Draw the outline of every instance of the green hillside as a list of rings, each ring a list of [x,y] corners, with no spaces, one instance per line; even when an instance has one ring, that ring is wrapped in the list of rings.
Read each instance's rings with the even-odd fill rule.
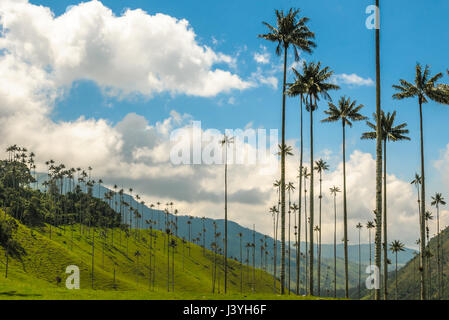
[[[175,292],[167,292],[167,236],[155,230],[152,237],[149,230],[132,230],[129,238],[118,229],[95,230],[94,275],[93,291],[91,277],[93,228],[84,227],[81,231],[79,225],[52,228],[51,240],[49,226],[30,228],[20,224],[15,237],[25,250],[26,254],[20,259],[9,259],[8,278],[5,279],[6,264],[4,248],[0,248],[0,278],[0,299],[23,298],[40,299],[207,299],[232,298],[236,299],[265,297],[276,298],[273,294],[273,277],[260,269],[255,270],[255,286],[253,295],[252,286],[253,268],[242,266],[243,282],[243,294],[240,294],[240,263],[230,260],[228,265],[229,269],[228,295],[223,296],[223,256],[216,255],[217,274],[215,294],[212,294],[212,270],[214,266],[214,253],[191,243],[175,238],[177,244],[174,254],[170,248],[170,290]],[[69,290],[65,288],[65,281],[68,276],[65,272],[68,265],[77,265],[80,270],[80,290]],[[150,284],[150,252],[155,269]],[[174,256],[174,285],[171,279]],[[149,241],[153,239],[152,249]],[[141,256],[136,256],[137,250]]]

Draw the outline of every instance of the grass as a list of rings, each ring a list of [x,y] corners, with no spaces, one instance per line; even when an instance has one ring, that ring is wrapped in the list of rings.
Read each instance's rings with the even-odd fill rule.
[[[105,229],[107,235],[102,237],[99,229],[95,229],[94,280],[92,289],[92,244],[94,229],[76,225],[72,227],[58,228],[52,227],[51,238],[49,225],[42,228],[30,228],[20,225],[16,237],[28,253],[20,260],[10,259],[8,279],[4,278],[5,267],[4,250],[0,247],[0,299],[111,299],[155,300],[160,299],[233,299],[237,300],[250,299],[314,299],[310,297],[287,295],[282,296],[273,294],[273,277],[264,270],[254,269],[255,276],[254,293],[252,289],[253,268],[228,259],[228,295],[223,294],[223,256],[217,255],[217,281],[214,295],[212,291],[212,274],[214,253],[189,242],[184,243],[178,238],[174,256],[175,258],[174,292],[167,291],[167,235],[155,230],[153,238],[148,230],[132,230],[129,238],[117,229]],[[68,265],[77,265],[80,271],[80,290],[66,290],[65,282],[68,275],[65,271]],[[155,254],[151,257],[155,261],[154,284],[150,280],[150,251]],[[243,291],[239,292],[241,271],[243,275]],[[150,250],[150,239],[155,240],[156,245]],[[172,255],[170,251],[170,271],[172,267]],[[172,291],[172,284],[170,280],[170,291]],[[134,254],[139,251],[139,258]]]

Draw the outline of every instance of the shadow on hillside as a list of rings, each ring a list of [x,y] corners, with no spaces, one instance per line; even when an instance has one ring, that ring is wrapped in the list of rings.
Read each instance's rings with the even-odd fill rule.
[[[13,296],[20,297],[32,297],[43,296],[39,294],[25,294],[19,293],[16,291],[7,291],[5,292],[0,292],[0,296],[4,296],[13,297]]]

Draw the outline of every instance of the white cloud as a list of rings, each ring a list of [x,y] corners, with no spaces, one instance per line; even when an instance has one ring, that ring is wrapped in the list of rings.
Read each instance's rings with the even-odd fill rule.
[[[355,86],[372,86],[374,85],[374,81],[370,78],[363,78],[354,73],[353,74],[349,74],[341,73],[343,74],[338,74],[334,75],[334,82],[338,84],[345,84]]]
[[[268,75],[264,74],[264,73],[260,67],[258,67],[256,72],[251,73],[252,84],[253,86],[257,86],[261,84],[264,85],[268,86],[276,90],[278,85],[278,80],[276,77],[269,74]]]
[[[253,57],[256,62],[261,64],[265,64],[269,63],[269,54],[267,53],[254,53],[254,55]]]
[[[268,64],[270,61],[270,55],[267,51],[267,49],[265,46],[261,46],[261,52],[256,52],[253,54],[253,58],[257,63],[262,64]]]
[[[150,15],[140,9],[132,10],[128,9],[120,16],[115,16],[111,10],[98,1],[94,0],[73,6],[62,15],[57,17],[46,7],[36,6],[23,1],[4,0],[0,5],[0,22],[5,30],[0,41],[0,50],[4,49],[17,60],[26,62],[41,70],[46,70],[50,79],[60,86],[69,86],[77,79],[88,79],[94,81],[110,95],[122,97],[136,93],[148,96],[162,92],[208,97],[234,89],[243,90],[251,85],[231,72],[213,67],[217,63],[235,64],[235,59],[227,55],[214,52],[211,48],[199,44],[192,28],[186,19],[179,20],[164,14]]]

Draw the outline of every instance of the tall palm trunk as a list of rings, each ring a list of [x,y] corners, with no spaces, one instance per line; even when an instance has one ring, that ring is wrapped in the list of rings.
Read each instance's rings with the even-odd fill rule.
[[[376,228],[375,241],[376,245],[375,250],[375,264],[379,271],[381,268],[381,248],[382,208],[382,134],[381,125],[376,125],[376,130]],[[381,124],[381,94],[380,71],[380,30],[379,19],[380,17],[376,15],[376,23],[377,27],[375,33],[375,43],[376,75],[376,123]],[[380,289],[375,289],[375,296],[376,300],[380,300]],[[379,4],[380,0],[376,0],[376,5],[380,16],[380,8]]]
[[[440,236],[439,217],[439,206],[437,202],[436,206],[437,212],[437,261],[438,275],[437,280],[438,278],[438,300],[442,299],[441,298],[441,270],[440,251]]]
[[[371,244],[371,229],[369,229],[369,262],[371,267],[372,263],[372,252],[371,247],[372,249]]]
[[[388,301],[388,291],[387,287],[388,275],[388,252],[387,243],[388,245],[387,238],[387,194],[386,190],[387,186],[387,172],[386,168],[387,164],[386,160],[387,150],[387,139],[384,139],[384,150],[383,159],[384,163],[383,167],[384,171],[383,176],[384,176],[383,201],[383,251],[384,257],[383,261],[384,277],[383,290],[384,288],[384,299]]]
[[[227,221],[228,223],[227,216],[227,142],[225,142],[225,197],[225,223],[224,230],[225,228],[225,233],[224,254],[224,289],[225,295],[227,292]]]
[[[288,292],[289,296],[291,292],[291,237],[290,239],[291,233],[291,212],[290,205],[291,207],[290,195],[290,191],[289,189],[288,196],[289,200],[288,201],[288,207],[289,205],[288,214]]]
[[[307,203],[307,196],[306,181],[306,177],[304,177],[304,208],[305,214],[304,219],[305,239],[305,286],[304,284],[306,295],[310,294],[309,293],[308,286],[309,273],[308,275],[309,262],[308,264],[309,254],[308,233],[308,224]]]
[[[281,282],[281,294],[285,294],[285,153],[281,151],[281,276],[280,274]],[[284,58],[283,81],[282,108],[282,143],[281,145],[284,149],[285,145],[285,107],[286,97],[285,93],[286,89],[286,79],[287,57],[287,46],[284,46]]]
[[[398,267],[397,269],[398,263],[398,252],[396,252],[395,263],[396,264],[395,269],[395,297],[397,301],[398,299],[398,279],[397,275]]]
[[[309,232],[310,242],[309,250],[310,254],[309,263],[309,290],[311,295],[315,294],[314,293],[314,285],[313,280],[314,272],[313,274],[314,260],[313,258],[314,254],[314,241],[313,237],[314,209],[314,166],[313,143],[313,110],[314,106],[312,103],[312,97],[310,97],[310,172],[310,201],[309,199],[310,205],[309,215],[310,217],[310,228]]]
[[[92,269],[91,282],[91,286],[93,290],[94,286],[94,256],[95,240],[95,227],[93,231],[92,244],[92,264],[91,271]]]
[[[301,93],[300,98],[300,162],[299,167],[300,173],[299,171],[298,202],[299,207],[298,212],[298,229],[297,239],[296,244],[297,242],[296,263],[296,294],[299,294],[300,274],[300,266],[301,244],[300,240],[301,230],[301,221],[302,199],[302,187],[303,153],[303,107],[302,103],[303,101],[303,97]]]
[[[358,244],[358,265],[358,298],[360,301],[361,295],[361,230],[359,227]]]
[[[420,130],[421,168],[421,219],[420,234],[421,238],[420,245],[420,278],[421,286],[420,295],[421,300],[426,300],[426,285],[425,281],[426,275],[426,264],[424,263],[425,259],[426,246],[425,231],[425,217],[424,219],[425,211],[425,181],[424,158],[423,126],[422,105],[421,97],[419,100]]]
[[[275,291],[277,290],[276,286],[277,268],[277,245],[278,237],[279,221],[280,193],[280,185],[278,188],[278,209],[276,213],[275,212],[276,218],[275,227],[275,231],[274,238],[275,236],[274,243],[274,257],[273,255],[274,263],[274,279],[273,277],[274,284],[273,284]]]
[[[243,290],[243,272],[242,249],[242,236],[240,236],[240,291],[242,294]]]
[[[336,288],[336,284],[337,276],[336,278],[337,272],[337,264],[336,245],[336,226],[337,222],[336,203],[336,192],[334,195],[334,298],[336,298],[336,294],[337,290]]]
[[[319,232],[318,247],[318,256],[317,277],[317,288],[318,290],[317,295],[320,296],[320,292],[321,282],[320,280],[321,276],[321,235],[322,231],[321,230],[322,226],[321,222],[322,202],[322,173],[320,170],[319,184],[320,183],[319,207],[319,227],[318,234]]]
[[[343,119],[342,123],[343,133],[343,208],[344,214],[343,218],[344,230],[344,253],[345,285],[345,298],[349,298],[349,289],[348,280],[349,282],[348,273],[348,253],[347,222],[347,211],[346,188],[346,161],[345,138],[345,123]]]

